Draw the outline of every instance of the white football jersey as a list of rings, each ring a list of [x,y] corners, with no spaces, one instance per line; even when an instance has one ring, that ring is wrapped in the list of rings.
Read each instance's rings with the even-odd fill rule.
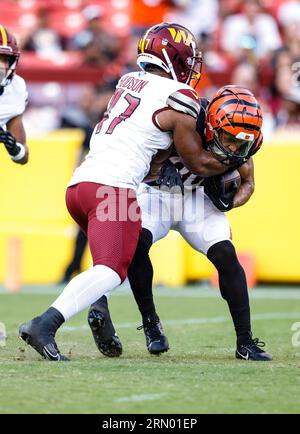
[[[25,83],[24,79],[15,74],[11,82],[11,83],[4,87],[4,91],[0,97],[0,125],[2,128],[5,127],[8,122],[15,117],[22,114],[25,110],[28,98],[28,94]]]
[[[188,85],[153,74],[140,71],[124,75],[119,81],[115,92],[108,105],[108,109],[102,120],[95,128],[90,143],[90,151],[84,161],[75,171],[69,185],[74,185],[80,182],[92,182],[119,187],[136,189],[149,171],[151,161],[157,151],[168,149],[172,143],[172,133],[161,130],[155,117],[158,113],[170,106],[180,111],[192,114],[195,118],[200,108],[198,98],[194,90]]]

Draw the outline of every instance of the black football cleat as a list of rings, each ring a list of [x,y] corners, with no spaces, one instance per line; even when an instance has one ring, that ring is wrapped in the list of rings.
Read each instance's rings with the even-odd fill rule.
[[[270,361],[272,360],[272,356],[261,348],[265,346],[265,343],[261,341],[257,338],[252,339],[252,336],[249,340],[249,342],[242,345],[238,345],[236,351],[236,358],[239,359],[245,360],[262,361]]]
[[[41,356],[47,360],[52,361],[69,361],[69,359],[63,355],[59,351],[53,335],[51,332],[47,332],[46,326],[42,322],[40,317],[37,317],[21,325],[19,329],[19,337],[36,350]]]
[[[143,319],[143,324],[137,328],[139,330],[144,329],[144,333],[145,335],[147,348],[149,353],[153,354],[158,355],[169,350],[169,345],[167,337],[165,336],[163,328],[159,318],[156,314],[155,316],[150,316]]]
[[[117,335],[111,319],[106,297],[102,296],[98,301],[91,306],[88,315],[88,322],[92,332],[96,345],[98,349],[104,356],[109,357],[117,357],[121,356],[122,352],[122,343]]]

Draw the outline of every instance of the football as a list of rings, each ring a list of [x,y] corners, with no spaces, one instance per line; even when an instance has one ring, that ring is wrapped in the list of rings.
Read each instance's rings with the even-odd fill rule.
[[[230,191],[232,187],[234,182],[237,182],[238,188],[240,187],[241,183],[241,179],[239,171],[235,169],[235,170],[228,172],[223,175],[222,176],[222,181],[224,184],[224,190],[225,192],[229,192]]]

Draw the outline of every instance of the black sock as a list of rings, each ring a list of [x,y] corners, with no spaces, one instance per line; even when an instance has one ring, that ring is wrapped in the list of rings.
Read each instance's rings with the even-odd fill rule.
[[[245,273],[238,260],[234,247],[230,241],[223,241],[218,243],[217,243],[210,248],[207,254],[208,259],[214,264],[218,271],[219,275],[219,284],[222,297],[227,301],[235,328],[237,339],[237,346],[247,342],[251,336],[251,325],[249,299]]]
[[[62,325],[65,320],[63,316],[58,310],[53,307],[49,307],[40,317],[41,318],[43,327],[47,333],[55,334],[58,328]]]
[[[128,271],[128,278],[137,304],[143,319],[150,316],[157,316],[154,303],[152,290],[153,270],[152,264],[149,255],[149,251],[152,244],[152,234],[148,229],[143,228],[140,236],[135,254]]]

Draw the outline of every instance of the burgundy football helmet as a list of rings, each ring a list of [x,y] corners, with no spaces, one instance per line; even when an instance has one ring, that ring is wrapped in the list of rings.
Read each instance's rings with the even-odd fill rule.
[[[196,40],[193,34],[186,28],[180,25],[173,23],[163,23],[152,26],[139,41],[138,49],[137,64],[143,71],[147,64],[152,64],[161,68],[166,72],[171,74],[173,80],[188,84],[193,80],[196,80],[197,84],[200,79],[202,64],[202,57],[197,47]]]
[[[7,70],[0,74],[0,87],[4,87],[10,83],[14,75],[16,69],[20,54],[17,43],[16,39],[12,33],[11,33],[4,27],[0,23],[0,55],[5,55],[8,59],[8,66]]]

